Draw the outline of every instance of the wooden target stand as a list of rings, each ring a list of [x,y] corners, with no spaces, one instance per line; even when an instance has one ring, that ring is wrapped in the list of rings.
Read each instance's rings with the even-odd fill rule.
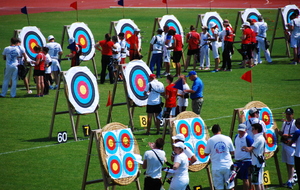
[[[243,117],[243,110],[245,109],[249,109],[253,107],[260,108],[265,107],[269,107],[263,103],[259,101],[251,101],[253,102],[249,102],[244,108],[236,108],[233,110],[233,114],[230,131],[229,137],[232,139],[236,121],[237,119],[239,124],[245,122],[245,117]],[[273,156],[276,168],[278,179],[280,186],[284,186],[283,185],[280,168],[279,166],[279,162],[277,154],[279,152],[279,148],[278,147],[275,151],[266,153],[265,151],[264,155],[266,159],[266,160],[272,158]],[[275,132],[276,138],[278,137],[278,130],[276,122],[274,121],[273,120],[274,125],[273,127]],[[274,116],[273,119],[274,120]]]
[[[65,95],[67,100],[68,108],[68,110],[66,111],[62,111],[58,112],[57,109],[58,101],[60,93],[61,86],[61,82],[59,82],[56,92],[53,109],[50,127],[49,135],[49,139],[51,139],[54,125],[55,117],[56,115],[65,114],[69,114],[72,130],[75,141],[77,141],[77,132],[80,120],[80,116],[83,115],[88,115],[86,114],[80,114],[76,112],[76,111],[68,99],[68,92],[67,85],[65,77],[66,71],[62,71],[64,72],[60,72],[59,77],[59,81],[62,81],[63,79]],[[97,106],[97,107],[93,113],[95,114],[95,117],[98,129],[100,129],[101,128],[98,111],[99,106]],[[74,117],[75,115],[76,117],[76,122],[75,124]]]
[[[105,168],[104,163],[106,164],[104,161],[105,159],[103,143],[103,139],[101,135],[102,132],[104,132],[103,130],[107,128],[107,127],[111,129],[113,124],[114,125],[119,123],[110,123],[102,129],[92,130],[88,147],[84,172],[83,177],[82,186],[81,190],[85,190],[86,186],[87,185],[104,182],[104,188],[105,190],[109,190],[109,187],[112,187],[113,190],[116,189],[117,184],[118,185],[127,185],[131,183],[131,182],[135,182],[136,184],[136,189],[141,190],[140,185],[139,178],[140,172],[139,170],[137,174],[135,177],[131,177],[122,179],[115,179],[115,180],[110,177],[107,171],[107,168]],[[89,167],[91,159],[93,143],[94,139],[95,140],[98,156],[99,161],[100,165],[100,169],[102,174],[102,179],[99,179],[88,181],[87,182]],[[124,125],[123,128],[127,128]]]
[[[288,39],[289,38],[287,34],[284,32],[285,26],[284,20],[282,12],[283,9],[282,8],[278,8],[278,11],[275,22],[274,30],[270,46],[270,53],[272,53],[273,46],[274,44],[274,40],[279,40],[283,39],[285,42],[286,51],[286,55],[289,57],[291,56],[290,51],[290,49]],[[282,24],[284,36],[276,37],[277,27],[279,19],[280,17],[282,21]]]
[[[199,164],[194,164],[189,166],[188,170],[192,172],[197,172],[203,169],[206,169],[207,174],[211,190],[214,190],[213,179],[212,180],[211,170],[209,166],[209,162],[205,163]],[[184,111],[177,115],[175,119],[173,120],[178,120],[192,118],[198,117],[200,116],[194,113],[195,112],[188,111]],[[170,135],[170,139],[171,145],[173,148],[174,139],[173,141],[172,136],[174,136],[177,134],[176,131],[175,125],[173,122],[171,125]],[[209,138],[209,135],[208,130],[206,126],[205,129],[205,133],[208,134],[206,137],[206,142]]]
[[[64,42],[65,40],[65,36],[68,36],[69,39],[68,29],[70,28],[70,25],[64,25],[62,34],[61,47],[63,49]],[[95,59],[94,57],[91,59],[92,61],[94,71],[94,75],[96,78],[97,79],[98,79],[98,75],[96,65]],[[68,57],[67,59],[60,59],[63,60],[69,60]],[[61,56],[59,57],[61,58]]]
[[[160,28],[159,24],[162,18],[160,17],[158,17],[154,19],[154,23],[152,32],[151,37],[152,40],[152,37],[156,35],[156,31],[159,27]],[[148,55],[147,62],[148,67],[150,64],[150,58],[152,57],[151,54],[152,56],[151,51],[151,45],[149,45]],[[182,50],[182,57],[183,65],[185,65],[185,58],[184,53],[183,51],[185,50]],[[185,36],[183,36],[183,39],[185,39]],[[182,43],[184,44],[184,40]],[[171,65],[172,67],[172,63],[170,63]]]

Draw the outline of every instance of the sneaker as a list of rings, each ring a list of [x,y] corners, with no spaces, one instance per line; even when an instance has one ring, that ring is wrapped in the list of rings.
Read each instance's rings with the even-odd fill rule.
[[[207,67],[203,70],[211,70],[209,69],[211,68]]]
[[[50,85],[49,88],[49,89],[53,90],[51,89],[54,89],[54,87]]]
[[[293,62],[289,64],[296,65],[297,65],[297,62]]]
[[[292,182],[288,181],[287,183],[287,187],[290,189],[294,189],[293,188]]]
[[[214,70],[210,72],[214,73],[219,71],[216,69],[215,68]]]
[[[27,93],[29,94],[32,94],[32,91],[30,90],[29,89]]]
[[[162,75],[167,76],[171,74],[169,73],[166,73]]]
[[[38,94],[34,95],[34,97],[41,97],[39,96],[41,95]]]
[[[198,70],[203,70],[203,67],[199,67]]]
[[[227,71],[231,72],[232,70],[233,69],[228,69],[223,71]]]
[[[187,70],[182,71],[185,72],[187,72]]]
[[[57,89],[58,87],[58,85],[55,85],[53,88],[53,90]]]

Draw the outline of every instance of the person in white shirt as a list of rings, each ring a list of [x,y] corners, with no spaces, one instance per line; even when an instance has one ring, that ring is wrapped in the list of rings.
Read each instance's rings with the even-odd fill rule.
[[[299,64],[299,54],[298,50],[300,42],[300,23],[299,10],[297,9],[295,9],[293,15],[294,13],[295,18],[290,21],[292,22],[288,24],[288,30],[291,32],[290,43],[291,48],[293,48],[294,58],[293,62],[290,64],[297,65],[298,62]]]
[[[200,68],[198,69],[202,70],[210,70],[210,53],[208,37],[209,39],[211,36],[208,32],[208,27],[206,26],[202,26],[202,32],[200,34]],[[206,68],[204,69],[204,59],[206,63]]]
[[[49,93],[49,86],[51,85],[50,81],[51,77],[51,70],[52,60],[48,52],[49,52],[49,48],[45,47],[43,47],[43,51],[46,57],[45,66],[44,84],[44,89],[43,93],[44,95],[48,95]]]
[[[162,174],[161,173],[163,164],[167,161],[166,160],[165,153],[163,149],[164,144],[164,140],[161,138],[157,138],[159,139],[156,139],[155,143],[150,143],[150,147],[153,149],[145,152],[144,157],[143,166],[142,164],[143,169],[146,169],[145,175],[144,186],[144,190],[160,190],[162,185],[161,178]]]
[[[162,35],[163,31],[160,27],[156,32],[157,32],[157,35],[153,36],[150,42],[150,48],[152,52],[151,60],[150,62],[150,66],[149,66],[152,73],[154,72],[154,67],[156,64],[156,75],[159,79],[161,74],[160,72],[162,64],[163,52],[164,42],[164,38]]]
[[[235,150],[231,138],[222,134],[221,135],[221,130],[220,125],[216,124],[212,126],[212,131],[214,135],[207,141],[207,145],[204,152],[206,156],[210,155],[210,157],[212,165],[212,174],[214,186],[216,190],[220,189],[224,190],[224,185],[231,175],[231,169],[230,169],[233,163],[232,160],[231,155],[233,155]],[[226,189],[233,189],[234,187],[234,181],[230,182],[231,183],[226,184]]]
[[[218,72],[219,70],[220,57],[219,54],[218,49],[220,46],[219,41],[218,43],[219,39],[219,29],[216,23],[214,22],[209,22],[209,27],[211,31],[212,35],[208,40],[211,41],[213,55],[215,62],[215,69],[212,71],[210,72]]]
[[[267,36],[267,34],[268,26],[266,22],[264,22],[262,16],[260,16],[259,15],[257,24],[258,26],[258,30],[257,37],[258,47],[259,51],[257,57],[257,62],[258,64],[262,63],[260,55],[261,52],[264,52],[265,57],[268,63],[272,63],[272,60],[270,54],[269,49],[266,48],[266,44],[265,43]]]
[[[188,103],[189,93],[184,92],[184,90],[190,90],[190,88],[186,81],[186,77],[185,75],[181,75],[180,77],[182,80],[183,85],[183,89],[182,90],[178,89],[177,96],[177,106],[176,113],[178,114],[182,112],[186,111],[187,106],[188,108]]]
[[[259,119],[259,110],[255,107],[251,108],[249,110],[250,119],[246,120],[244,123],[247,127],[247,132],[249,136],[250,134],[251,138],[254,138],[254,136],[252,132],[252,124],[257,123],[259,123],[262,127],[262,133],[264,133],[264,136],[266,131],[266,126],[264,122],[263,121]]]
[[[125,64],[126,62],[126,57],[127,57],[129,53],[127,49],[126,41],[124,37],[124,32],[123,34],[122,32],[118,34],[119,42],[119,43],[121,47],[121,60],[120,64]]]

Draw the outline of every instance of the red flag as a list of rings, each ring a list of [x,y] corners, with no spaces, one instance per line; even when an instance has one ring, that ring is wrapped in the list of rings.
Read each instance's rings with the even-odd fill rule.
[[[167,2],[167,0],[161,0],[163,1],[161,2],[166,4]]]
[[[107,107],[111,105],[112,105],[111,98],[111,92],[109,90],[108,98],[106,106]]]
[[[252,70],[250,70],[246,72],[241,76],[241,80],[242,79],[248,82],[252,83]]]
[[[72,3],[71,2],[70,7],[71,7],[75,9],[76,11],[77,9],[77,1],[76,1]]]

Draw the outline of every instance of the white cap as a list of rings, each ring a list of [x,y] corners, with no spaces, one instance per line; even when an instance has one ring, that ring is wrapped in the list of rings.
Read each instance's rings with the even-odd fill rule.
[[[175,147],[179,147],[184,150],[185,146],[183,142],[176,142],[178,143],[174,143],[173,146]]]
[[[238,130],[239,131],[246,131],[247,126],[245,124],[241,123],[240,125],[239,123]]]
[[[139,32],[141,30],[138,28],[134,28],[134,32],[135,31]]]
[[[214,22],[209,22],[209,28],[212,28],[216,26],[216,23]]]
[[[245,22],[244,22],[242,26],[246,26],[250,27],[250,23],[247,21]]]
[[[69,44],[71,44],[75,42],[75,41],[73,37],[70,37],[69,40]]]
[[[49,35],[48,37],[48,41],[52,40],[50,39],[55,39],[53,35]]]
[[[180,133],[175,136],[172,136],[172,139],[175,140],[179,140],[184,142],[185,140],[185,138],[183,134]]]
[[[254,108],[249,109],[249,114],[253,114],[257,112],[258,112],[258,111],[256,107],[252,107]]]

